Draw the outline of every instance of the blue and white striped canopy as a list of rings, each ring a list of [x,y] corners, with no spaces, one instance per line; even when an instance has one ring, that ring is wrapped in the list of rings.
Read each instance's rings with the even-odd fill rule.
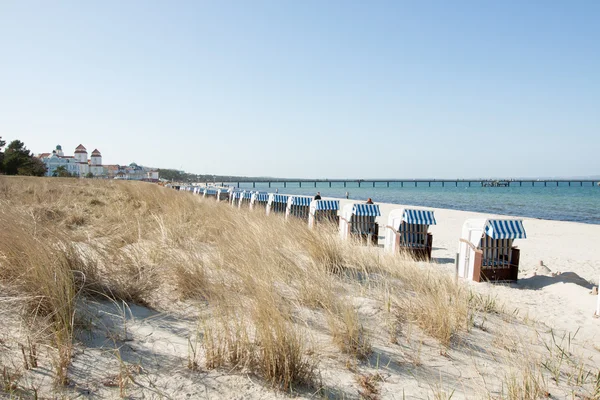
[[[488,220],[485,230],[486,235],[494,239],[519,239],[526,238],[526,233],[522,224],[522,220]]]
[[[339,201],[335,200],[317,200],[316,203],[316,210],[339,210]]]
[[[274,194],[273,198],[273,202],[278,203],[287,203],[289,196],[286,195]]]
[[[244,191],[243,194],[243,198],[246,199],[251,199],[253,192],[249,191]]]
[[[436,222],[433,211],[412,209],[404,209],[403,220],[404,221],[409,224],[428,225],[436,225]]]
[[[236,191],[232,193],[234,199],[238,199],[242,196],[242,192]]]
[[[380,212],[379,206],[375,204],[354,204],[352,211],[352,215],[353,214],[357,216],[371,216],[376,217],[381,215]]]
[[[267,202],[269,197],[268,193],[257,193],[255,199],[256,201],[263,202]]]
[[[294,196],[292,199],[292,205],[305,206],[309,207],[312,200],[312,197],[298,196]]]
[[[211,195],[216,195],[217,193],[217,189],[212,188],[208,188],[204,191],[206,191],[206,194]]]

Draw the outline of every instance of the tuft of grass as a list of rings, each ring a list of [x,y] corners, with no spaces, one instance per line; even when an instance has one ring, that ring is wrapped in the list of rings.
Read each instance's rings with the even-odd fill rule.
[[[371,342],[367,333],[361,322],[358,314],[354,308],[345,304],[340,304],[334,311],[329,313],[328,318],[329,327],[333,337],[333,341],[343,353],[348,354],[359,360],[366,360],[372,352]]]

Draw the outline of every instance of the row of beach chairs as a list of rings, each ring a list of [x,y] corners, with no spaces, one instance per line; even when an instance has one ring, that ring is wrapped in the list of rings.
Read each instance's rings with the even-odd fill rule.
[[[181,187],[181,190],[187,190],[205,197],[212,197],[219,201],[224,201],[236,207],[265,210],[266,214],[281,214],[288,218],[298,218],[306,221],[311,228],[322,223],[338,224],[341,239],[354,238],[365,244],[378,246],[380,229],[385,229],[383,246],[386,252],[408,254],[419,260],[430,260],[433,246],[433,236],[429,231],[429,227],[436,224],[433,210],[417,208],[406,208],[394,209],[388,214],[388,223],[381,228],[376,219],[381,216],[378,204],[350,203],[339,209],[339,200],[315,200],[311,197],[254,191],[242,191],[231,188],[209,187]],[[476,281],[517,281],[520,252],[514,245],[514,240],[527,238],[521,219],[470,219],[465,222],[459,245],[457,273],[460,277]]]

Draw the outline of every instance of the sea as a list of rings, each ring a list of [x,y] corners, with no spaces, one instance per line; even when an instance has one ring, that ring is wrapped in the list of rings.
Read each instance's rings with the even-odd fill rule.
[[[483,187],[478,183],[472,182],[470,188],[466,182],[450,183],[432,182],[431,185],[419,182],[415,188],[414,182],[405,182],[403,187],[400,183],[390,182],[389,188],[385,182],[375,182],[363,181],[360,188],[357,182],[347,182],[345,188],[343,183],[332,182],[330,188],[328,182],[309,183],[287,182],[285,188],[282,183],[272,183],[270,189],[267,183],[257,182],[255,187],[250,183],[240,183],[240,188],[243,189],[273,192],[277,189],[280,194],[315,195],[318,190],[322,197],[331,197],[344,198],[347,191],[350,199],[363,200],[370,198],[375,202],[379,202],[449,209],[554,220],[579,222],[593,224],[600,224],[600,187],[585,181],[581,187],[579,181],[567,182],[560,182],[558,186],[553,182],[548,182],[546,187],[543,182],[525,183],[521,186],[513,182],[510,187]]]

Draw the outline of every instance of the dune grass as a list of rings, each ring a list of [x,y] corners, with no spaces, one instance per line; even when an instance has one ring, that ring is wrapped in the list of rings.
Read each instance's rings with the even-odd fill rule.
[[[319,356],[331,345],[354,363],[367,361],[372,351],[371,334],[381,328],[372,326],[352,299],[366,297],[378,303],[389,321],[390,343],[394,344],[397,326],[414,325],[438,343],[444,352],[451,348],[457,337],[467,334],[472,325],[474,312],[492,312],[494,307],[471,294],[466,287],[435,267],[338,239],[335,225],[310,231],[304,222],[231,207],[226,204],[146,183],[87,180],[0,177],[0,284],[28,304],[22,317],[32,331],[41,332],[34,340],[53,346],[55,357],[55,384],[68,384],[68,371],[81,298],[110,298],[167,312],[176,302],[191,302],[207,309],[198,322],[197,340],[190,340],[190,353],[186,357],[189,369],[225,369],[250,372],[274,387],[290,392],[302,387],[318,387]],[[317,343],[312,336],[311,325],[302,317],[307,311],[322,317],[330,343]]]

